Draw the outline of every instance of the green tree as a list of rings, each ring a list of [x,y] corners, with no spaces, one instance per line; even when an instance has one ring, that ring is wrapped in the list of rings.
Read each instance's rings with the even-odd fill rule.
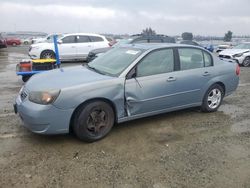
[[[224,41],[226,42],[230,42],[232,38],[233,32],[229,30],[226,34],[225,32]]]
[[[147,28],[141,31],[143,32],[140,34],[147,35],[156,35],[156,32],[150,27],[148,28]]]
[[[185,40],[193,40],[193,34],[190,32],[185,32],[183,33],[182,34],[182,39]]]

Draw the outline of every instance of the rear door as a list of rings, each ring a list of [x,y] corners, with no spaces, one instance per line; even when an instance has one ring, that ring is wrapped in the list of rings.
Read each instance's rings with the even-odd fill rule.
[[[201,103],[203,98],[204,88],[206,91],[209,80],[213,77],[213,66],[212,58],[210,54],[200,49],[194,48],[178,48],[178,66],[179,71],[176,71],[175,74],[176,81],[175,82],[175,90],[176,96],[172,99],[176,101],[176,105],[179,106],[193,105]]]
[[[76,39],[77,41],[76,47],[77,53],[77,58],[81,59],[85,59],[87,56],[89,52],[92,48],[92,44],[90,39],[89,36],[85,35],[77,35]]]

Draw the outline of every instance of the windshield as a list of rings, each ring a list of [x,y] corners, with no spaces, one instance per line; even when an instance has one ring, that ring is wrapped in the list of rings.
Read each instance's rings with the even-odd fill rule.
[[[234,49],[250,49],[250,43],[244,43],[240,44],[234,47]]]
[[[46,38],[46,42],[50,42],[49,43],[53,42],[53,36],[55,35],[48,35]],[[57,34],[57,39],[59,39],[63,37],[63,35],[61,34]]]
[[[115,48],[107,52],[95,59],[87,65],[89,66],[89,67],[101,73],[113,76],[119,76],[132,62],[144,52],[144,50],[135,48],[131,48],[121,47],[119,48]]]

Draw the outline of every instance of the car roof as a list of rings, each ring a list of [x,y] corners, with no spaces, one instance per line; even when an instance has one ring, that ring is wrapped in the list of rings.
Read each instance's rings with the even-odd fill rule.
[[[102,35],[91,33],[66,33],[68,34],[64,34],[63,36],[67,36],[76,35],[83,35],[92,36],[105,37]]]
[[[133,44],[125,44],[121,45],[121,47],[136,48],[142,49],[145,50],[149,50],[162,48],[177,47],[181,47],[196,48],[205,50],[201,47],[192,45],[181,44],[171,43],[135,43]]]

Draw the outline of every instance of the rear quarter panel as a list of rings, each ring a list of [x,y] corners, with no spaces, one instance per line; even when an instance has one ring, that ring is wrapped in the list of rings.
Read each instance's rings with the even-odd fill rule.
[[[225,96],[229,95],[230,94],[237,89],[239,82],[239,76],[236,75],[236,70],[237,64],[234,62],[226,62],[221,60],[217,58],[215,58],[214,61],[214,66],[210,68],[212,71],[213,76],[211,80],[207,83],[207,85],[203,87],[203,95],[204,95],[208,88],[212,85],[219,82],[223,83],[223,84],[225,87]]]

